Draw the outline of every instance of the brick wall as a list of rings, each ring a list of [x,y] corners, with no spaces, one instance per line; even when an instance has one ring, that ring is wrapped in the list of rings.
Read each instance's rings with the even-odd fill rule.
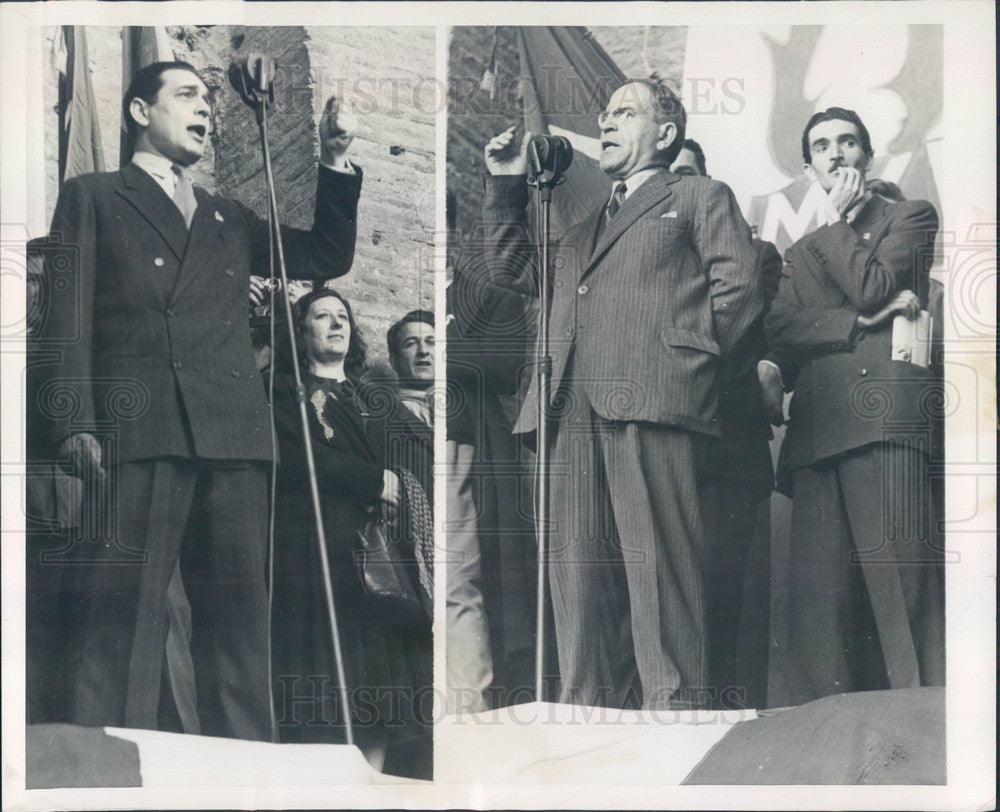
[[[280,67],[275,81],[276,101],[270,112],[270,146],[283,223],[308,228],[312,219],[318,151],[316,128],[326,97],[333,91],[356,104],[362,123],[349,155],[365,172],[358,222],[358,242],[355,263],[349,275],[334,283],[353,303],[374,360],[385,360],[384,331],[408,309],[433,307],[433,248],[435,213],[434,167],[436,95],[433,28],[362,28],[203,26],[167,27],[175,56],[198,67],[215,96],[213,135],[205,157],[191,169],[195,184],[237,199],[264,216],[266,196],[256,121],[230,86],[225,72],[230,62],[255,50],[273,56]],[[121,94],[121,29],[117,27],[87,27],[90,66],[101,124],[106,168],[117,169]],[[45,118],[46,218],[50,220],[58,192],[56,73],[46,60],[44,91]],[[57,32],[54,28],[42,30],[42,50],[48,55]]]

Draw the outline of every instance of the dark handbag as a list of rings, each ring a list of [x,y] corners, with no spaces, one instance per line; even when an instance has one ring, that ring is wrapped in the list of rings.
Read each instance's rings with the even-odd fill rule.
[[[395,540],[384,522],[372,519],[365,523],[358,532],[360,547],[355,554],[367,601],[370,615],[385,626],[397,628],[430,627],[432,619],[428,602],[418,593],[420,587],[414,583],[410,570],[415,570],[416,564],[412,556],[407,556],[400,543]]]

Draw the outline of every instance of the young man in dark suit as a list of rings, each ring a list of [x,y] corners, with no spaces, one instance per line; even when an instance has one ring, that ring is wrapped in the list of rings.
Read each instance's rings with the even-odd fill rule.
[[[555,426],[550,462],[552,524],[549,563],[563,701],[616,707],[638,701],[633,682],[638,676],[644,708],[679,708],[704,705],[707,661],[703,576],[704,533],[696,473],[706,438],[719,436],[717,376],[720,364],[759,315],[762,306],[749,230],[728,187],[712,179],[675,176],[668,169],[683,144],[686,115],[678,97],[659,83],[636,80],[617,89],[598,119],[601,143],[600,167],[614,181],[609,201],[602,201],[588,218],[565,231],[555,257],[550,329],[553,363],[551,412]],[[513,143],[513,127],[486,144],[487,180],[484,219],[495,281],[536,294],[535,247],[526,239],[526,148]],[[536,389],[532,385],[514,432],[536,429]]]
[[[869,191],[866,176],[873,154],[867,129],[854,111],[832,107],[810,118],[801,137],[806,174],[826,191],[825,224],[789,247],[778,295],[764,323],[770,345],[789,358],[796,371],[795,380],[784,382],[794,391],[779,469],[779,481],[789,477],[793,501],[789,588],[789,653],[793,669],[789,679],[797,703],[845,691],[944,684],[943,561],[927,467],[942,395],[939,370],[905,361],[893,351],[894,318],[914,319],[925,306],[939,217],[927,200],[892,202]]]
[[[204,81],[189,63],[155,63],[137,73],[123,100],[123,112],[136,136],[133,162],[117,171],[75,177],[63,184],[53,219],[51,236],[69,249],[70,262],[48,268],[49,308],[41,339],[58,352],[58,359],[42,369],[39,401],[46,418],[48,440],[85,480],[104,487],[109,507],[94,556],[72,666],[74,674],[70,722],[156,728],[166,624],[166,588],[179,557],[192,612],[192,645],[201,733],[271,741],[274,727],[268,680],[269,643],[265,573],[268,501],[267,482],[272,446],[269,412],[250,342],[247,306],[251,274],[268,275],[268,224],[240,204],[193,187],[185,169],[201,158],[209,137],[210,97]],[[282,229],[286,255],[298,274],[320,281],[348,273],[353,259],[361,173],[343,157],[352,137],[336,105],[329,102],[320,123],[320,163],[313,230]]]

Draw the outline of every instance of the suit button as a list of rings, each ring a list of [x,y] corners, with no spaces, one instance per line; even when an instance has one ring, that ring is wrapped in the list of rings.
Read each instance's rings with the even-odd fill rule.
[[[153,260],[153,264],[157,267],[162,267],[164,264],[164,259],[161,257],[157,257]]]
[[[231,375],[235,378],[239,378],[240,377],[240,373],[239,371],[235,369],[231,371]]]
[[[568,326],[565,331],[566,335],[571,335],[574,333],[574,329],[572,326]]]
[[[232,277],[235,275],[235,271],[230,268],[225,269],[225,274],[230,277]]]
[[[232,322],[230,318],[224,318],[222,321],[223,326],[226,327],[230,327]]]
[[[583,284],[578,287],[578,294],[581,295],[585,295],[589,290],[589,289],[587,285]]]
[[[172,317],[176,314],[175,313],[171,308],[167,308],[166,313],[167,317]]]
[[[866,368],[862,368],[859,373],[861,376],[865,376],[869,373],[868,372]]]
[[[174,361],[173,364],[173,368],[176,369],[181,369],[183,365],[182,366],[182,362],[178,361]]]

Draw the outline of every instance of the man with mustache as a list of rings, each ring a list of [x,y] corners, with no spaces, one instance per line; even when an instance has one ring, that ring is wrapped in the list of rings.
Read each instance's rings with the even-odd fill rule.
[[[74,177],[62,186],[50,231],[73,258],[62,267],[48,267],[49,309],[41,340],[60,351],[58,360],[41,368],[41,397],[49,442],[84,480],[107,489],[110,508],[88,577],[87,598],[74,647],[71,722],[81,725],[156,728],[161,707],[160,686],[166,628],[166,590],[178,559],[192,609],[192,653],[202,734],[271,741],[274,725],[269,686],[268,604],[266,583],[268,474],[273,455],[269,411],[250,341],[247,300],[251,274],[269,276],[269,225],[242,205],[193,186],[187,170],[203,156],[210,135],[211,101],[205,81],[189,63],[157,62],[137,72],[123,99],[123,116],[136,138],[133,161],[118,171]],[[353,261],[361,172],[344,158],[353,135],[349,121],[331,99],[320,122],[320,164],[313,230],[282,229],[288,266],[318,282],[347,273]],[[59,409],[60,398],[70,398],[74,409]]]
[[[793,500],[789,584],[789,655],[793,670],[788,680],[795,703],[848,691],[944,684],[943,559],[927,465],[936,434],[936,416],[942,394],[939,370],[898,357],[893,348],[894,318],[914,319],[925,306],[938,221],[933,205],[923,200],[894,202],[870,192],[866,175],[874,156],[868,131],[855,111],[834,107],[813,115],[802,133],[802,151],[807,176],[819,183],[827,195],[823,213],[827,222],[788,249],[778,295],[764,322],[769,344],[798,371],[784,386],[794,391],[779,467],[779,485],[789,488]]]
[[[549,569],[563,702],[617,707],[638,704],[654,710],[705,705],[707,658],[703,580],[704,529],[698,491],[698,466],[708,440],[719,436],[717,377],[721,358],[732,350],[762,310],[749,229],[728,186],[708,178],[676,176],[668,170],[683,145],[686,115],[678,97],[658,81],[638,80],[619,86],[598,118],[601,142],[600,165],[612,182],[607,196],[586,220],[567,229],[554,256],[550,332],[552,343],[552,400],[547,404],[554,428],[550,460],[551,514]],[[526,146],[514,144],[513,127],[486,144],[487,183],[483,214],[494,281],[536,296],[535,249],[526,235]],[[536,389],[532,385],[514,432],[527,433],[536,429]]]

